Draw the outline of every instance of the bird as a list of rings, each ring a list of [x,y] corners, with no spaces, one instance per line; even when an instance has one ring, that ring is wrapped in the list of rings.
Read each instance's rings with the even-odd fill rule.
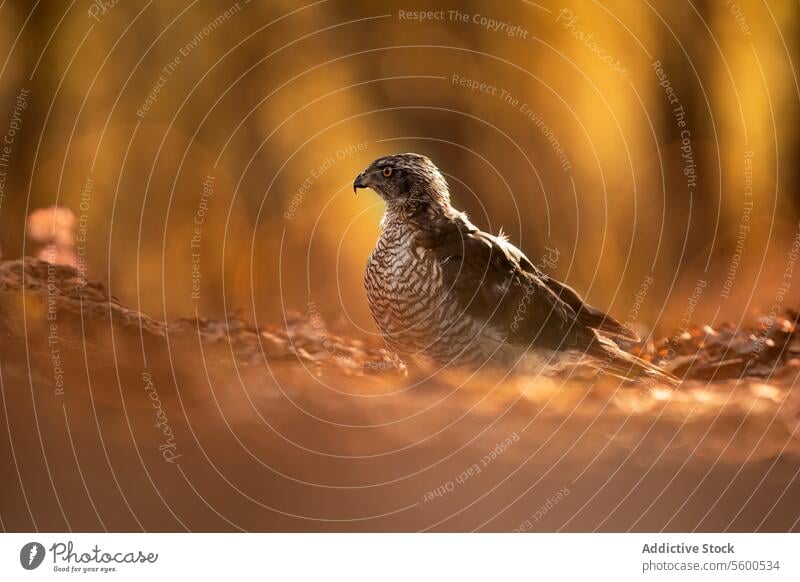
[[[448,184],[442,173],[428,157],[414,153],[403,153],[377,158],[355,178],[352,189],[372,189],[385,203],[379,238],[367,262],[364,279],[369,308],[387,347],[403,361],[431,363],[441,367],[502,368],[525,372],[549,373],[585,363],[601,374],[607,374],[626,380],[648,379],[674,385],[678,380],[666,371],[620,348],[621,341],[638,342],[638,335],[611,316],[585,302],[576,290],[539,270],[502,232],[496,236],[476,228],[465,213],[452,207]]]

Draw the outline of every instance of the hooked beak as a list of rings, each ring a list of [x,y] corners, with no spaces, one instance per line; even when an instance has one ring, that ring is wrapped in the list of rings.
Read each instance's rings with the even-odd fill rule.
[[[368,188],[368,180],[363,172],[357,176],[353,183],[353,189],[355,194],[357,194],[357,188]]]

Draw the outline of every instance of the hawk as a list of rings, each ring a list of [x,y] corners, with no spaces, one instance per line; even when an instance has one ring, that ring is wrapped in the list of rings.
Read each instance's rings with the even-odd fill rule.
[[[586,303],[574,289],[543,273],[517,248],[503,237],[483,232],[470,222],[465,214],[451,206],[448,183],[429,157],[407,153],[382,157],[372,162],[353,182],[354,189],[371,188],[386,202],[381,225],[381,234],[366,266],[365,284],[370,310],[388,347],[404,359],[430,361],[442,366],[493,367],[530,371],[545,371],[579,363],[588,363],[602,372],[629,379],[645,376],[675,384],[676,379],[659,368],[622,350],[614,340],[638,341],[637,335],[606,313]]]

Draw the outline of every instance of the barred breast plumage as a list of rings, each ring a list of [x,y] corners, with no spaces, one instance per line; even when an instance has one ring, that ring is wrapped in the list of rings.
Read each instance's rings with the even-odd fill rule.
[[[369,259],[365,275],[365,284],[371,312],[389,347],[403,357],[415,360],[424,358],[461,364],[475,361],[485,354],[465,340],[471,324],[468,318],[461,317],[457,304],[448,300],[441,269],[434,256],[416,243],[417,228],[406,219],[403,213],[390,210],[382,223],[382,233]]]

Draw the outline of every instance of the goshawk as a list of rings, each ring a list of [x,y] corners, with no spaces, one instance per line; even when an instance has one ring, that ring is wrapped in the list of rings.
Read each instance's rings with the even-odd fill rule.
[[[499,367],[528,371],[544,371],[583,361],[613,375],[628,378],[647,376],[674,384],[675,378],[653,365],[624,351],[614,342],[619,339],[638,341],[636,334],[609,315],[585,303],[575,290],[540,271],[518,248],[508,242],[504,236],[493,236],[475,227],[464,213],[452,207],[446,179],[428,157],[408,152],[377,159],[353,181],[354,188],[372,188],[386,203],[380,235],[366,267],[365,283],[370,310],[389,348],[405,359],[432,361],[440,366]]]

